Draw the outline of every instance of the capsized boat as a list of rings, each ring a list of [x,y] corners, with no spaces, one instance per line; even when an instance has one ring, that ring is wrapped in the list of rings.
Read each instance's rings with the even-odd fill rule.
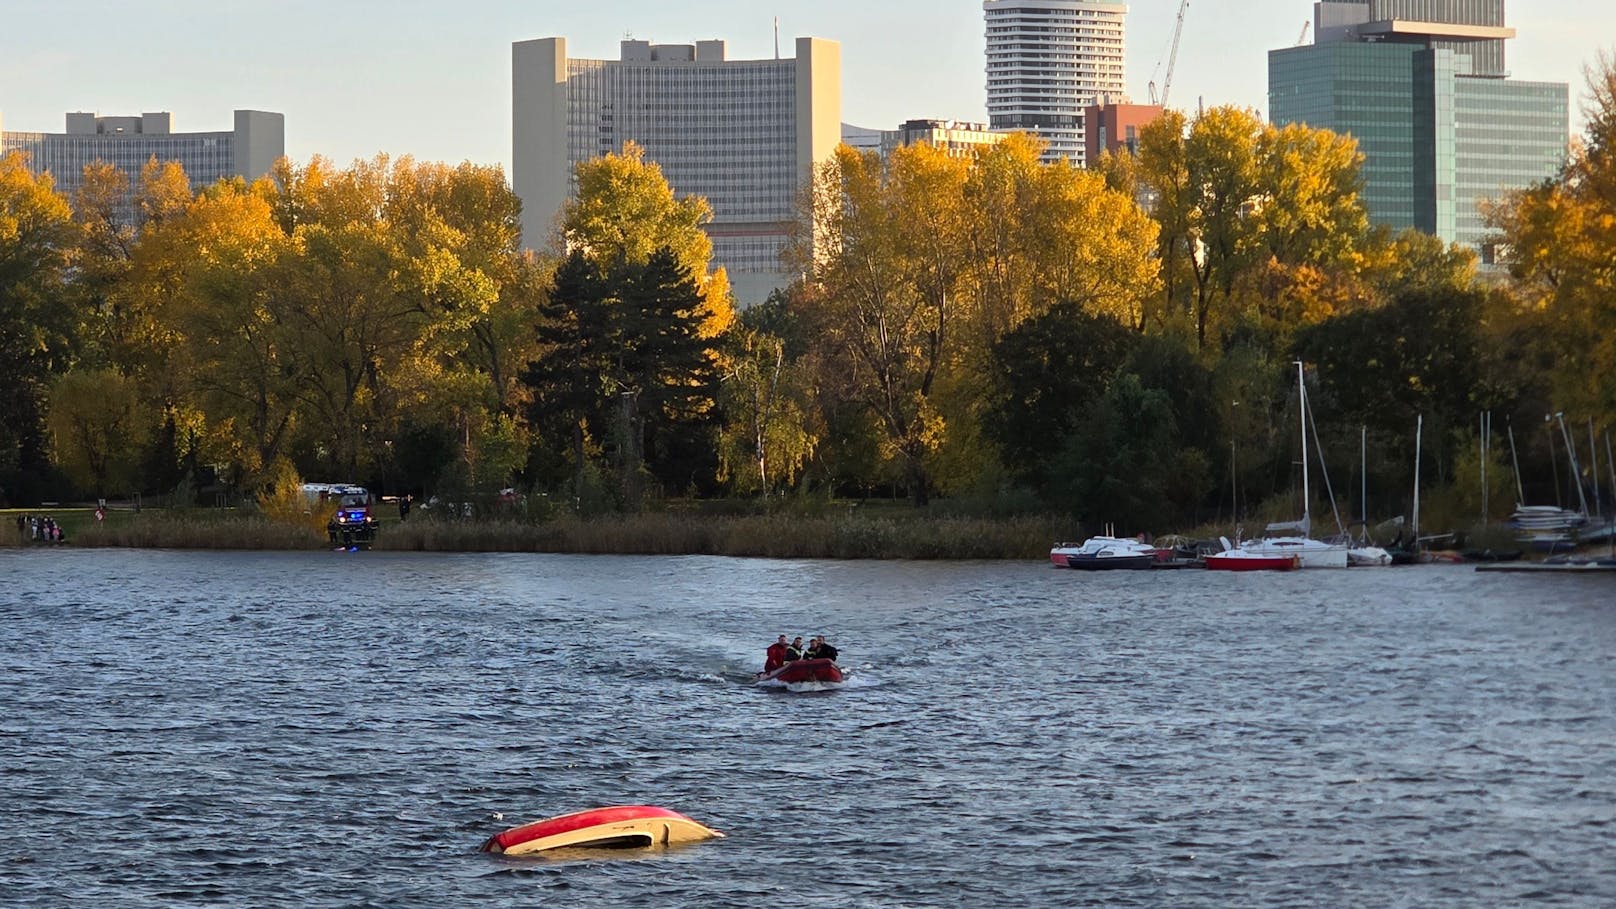
[[[789,662],[769,672],[757,674],[753,679],[757,684],[775,682],[786,684],[810,682],[829,683],[842,683],[845,677],[841,669],[832,659],[806,659]]]
[[[481,851],[495,854],[520,855],[561,848],[638,848],[673,845],[723,837],[723,833],[705,826],[677,812],[655,806],[636,805],[603,807],[550,818],[514,828],[495,835],[482,845]]]
[[[1059,545],[1051,549],[1050,558],[1052,563],[1058,567],[1082,570],[1150,569],[1161,556],[1156,548],[1137,539],[1096,536],[1088,539],[1081,546]]]

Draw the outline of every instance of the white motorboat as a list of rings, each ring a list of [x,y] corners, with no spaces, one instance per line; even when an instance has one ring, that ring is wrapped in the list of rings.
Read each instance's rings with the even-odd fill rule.
[[[1051,561],[1055,566],[1081,570],[1149,569],[1158,559],[1158,549],[1137,539],[1096,536],[1088,539],[1080,547],[1060,544],[1052,548],[1050,554]]]

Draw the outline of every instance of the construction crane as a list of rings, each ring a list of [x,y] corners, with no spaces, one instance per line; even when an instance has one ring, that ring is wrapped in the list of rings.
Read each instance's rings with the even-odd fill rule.
[[[1310,28],[1312,24],[1311,20],[1305,22],[1295,46],[1302,46],[1306,42]]]
[[[1167,106],[1170,89],[1172,81],[1186,13],[1189,5],[1189,0],[1182,0],[1178,13],[1166,66],[1166,72],[1158,99],[1155,81],[1153,80],[1147,85],[1152,105]]]

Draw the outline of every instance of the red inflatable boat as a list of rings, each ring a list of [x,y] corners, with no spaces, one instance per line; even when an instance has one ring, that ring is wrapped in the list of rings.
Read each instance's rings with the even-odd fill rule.
[[[769,673],[760,673],[754,678],[757,683],[777,682],[786,684],[807,682],[840,683],[844,681],[844,676],[841,670],[832,659],[805,659],[789,662]]]

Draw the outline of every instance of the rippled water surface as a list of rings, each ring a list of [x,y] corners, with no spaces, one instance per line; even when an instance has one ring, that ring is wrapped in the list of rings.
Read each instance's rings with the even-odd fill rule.
[[[8,551],[0,562],[0,905],[53,908],[88,899],[107,906],[765,906],[809,902],[833,906],[1612,906],[1616,899],[1616,577],[1503,576],[1440,567],[1253,575],[1182,572],[1079,575],[1032,564],[843,563],[559,556]],[[642,802],[671,806],[728,833],[730,838],[670,851],[525,860],[482,855],[475,847],[504,827],[591,806]],[[794,695],[750,686],[765,645],[778,634],[828,633],[856,674],[842,691]]]

